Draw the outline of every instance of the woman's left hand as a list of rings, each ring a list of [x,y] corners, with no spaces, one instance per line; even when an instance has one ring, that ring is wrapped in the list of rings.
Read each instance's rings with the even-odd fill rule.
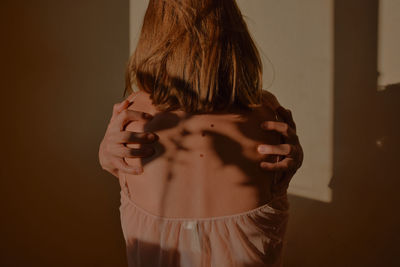
[[[296,133],[296,126],[290,110],[280,106],[277,109],[278,115],[283,118],[284,122],[274,121],[264,121],[261,127],[266,130],[273,130],[283,135],[285,142],[284,144],[274,145],[263,144],[259,145],[257,150],[261,154],[267,155],[265,154],[280,155],[284,158],[275,163],[267,162],[261,162],[260,164],[261,168],[271,171],[281,171],[283,174],[278,182],[280,189],[286,191],[293,176],[301,166],[303,161],[303,151]]]

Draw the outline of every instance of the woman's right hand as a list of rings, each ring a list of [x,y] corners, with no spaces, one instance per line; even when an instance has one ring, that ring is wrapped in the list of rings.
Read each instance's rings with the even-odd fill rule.
[[[152,119],[151,115],[146,113],[127,109],[131,103],[126,99],[120,103],[116,103],[113,108],[112,116],[104,137],[99,148],[99,161],[102,168],[118,178],[118,172],[121,171],[130,174],[140,174],[143,170],[141,166],[133,166],[129,165],[125,162],[124,157],[134,158],[139,157],[148,157],[154,154],[154,151],[146,153],[145,149],[139,149],[129,148],[125,146],[126,143],[147,144],[157,141],[158,137],[156,134],[152,133],[155,138],[151,139],[147,138],[149,133],[142,133],[125,131],[125,126],[131,121],[138,121],[142,120],[147,121]]]

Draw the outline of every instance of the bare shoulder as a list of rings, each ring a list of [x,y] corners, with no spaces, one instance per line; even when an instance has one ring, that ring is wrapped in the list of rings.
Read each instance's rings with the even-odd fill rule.
[[[145,112],[150,114],[154,116],[157,112],[157,108],[152,105],[152,101],[150,98],[150,94],[147,93],[143,91],[137,91],[139,92],[134,92],[130,94],[127,98],[127,100],[134,102],[127,108],[130,110]]]
[[[201,133],[203,129],[211,129],[214,131],[227,131],[227,133],[239,135],[239,131],[249,137],[253,137],[255,141],[266,142],[265,138],[270,139],[271,135],[262,130],[260,126],[263,121],[272,120],[277,120],[276,114],[276,110],[280,105],[273,93],[263,90],[263,102],[261,106],[250,111],[238,111],[234,113],[208,114],[189,114],[182,111],[161,112],[153,105],[149,94],[143,91],[133,92],[128,98],[132,103],[127,109],[149,113],[155,117],[152,121],[146,128],[143,124],[137,123],[127,125],[127,130],[134,131],[143,130],[157,130],[175,127],[193,132]]]

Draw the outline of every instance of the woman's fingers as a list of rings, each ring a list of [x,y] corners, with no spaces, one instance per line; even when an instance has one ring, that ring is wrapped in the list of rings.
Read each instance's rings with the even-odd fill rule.
[[[149,144],[154,142],[158,140],[160,138],[156,134],[148,132],[140,132],[124,131],[122,132],[115,132],[110,134],[108,138],[109,141],[113,143],[120,144],[125,144],[123,143],[132,144]]]
[[[288,144],[270,145],[264,144],[260,144],[262,145],[258,145],[258,152],[262,154],[285,155],[283,156],[292,156],[293,150],[294,147]]]
[[[120,112],[121,112],[129,106],[129,102],[126,98],[125,100],[119,103],[115,103],[113,106],[113,110],[111,120],[114,120]]]
[[[139,158],[148,157],[154,154],[156,150],[152,147],[148,146],[143,146],[139,148],[132,148],[128,147],[123,144],[112,142],[109,139],[105,144],[105,152],[111,157],[117,157],[122,158],[126,157],[131,158]]]
[[[123,159],[124,158],[116,158],[113,162],[114,166],[119,169],[118,170],[123,172],[129,174],[137,175],[142,173],[143,172],[143,168],[141,166],[133,167],[129,166]]]
[[[265,130],[272,130],[276,131],[284,136],[286,142],[294,144],[297,140],[298,138],[296,133],[288,124],[284,122],[272,121],[264,121],[261,125],[261,127]]]
[[[126,99],[122,101],[122,102],[114,104],[113,110],[113,114],[117,114],[124,110],[128,105],[129,103],[130,102]]]
[[[264,121],[261,125],[262,128],[266,130],[272,130],[277,132],[281,134],[284,138],[284,144],[274,145],[262,144],[257,147],[258,152],[262,154],[270,154],[286,156],[281,160],[277,163],[261,162],[260,165],[265,166],[265,170],[272,169],[277,169],[288,172],[289,174],[293,174],[302,164],[303,158],[303,152],[295,128],[296,126],[293,120],[290,110],[285,109],[279,106],[278,111],[283,118],[285,122],[277,121]]]
[[[295,169],[295,163],[293,159],[291,158],[286,158],[282,160],[274,163],[268,162],[261,162],[259,166],[265,170],[272,171],[286,171]]]
[[[283,167],[287,166],[289,171],[293,171],[301,166],[302,162],[303,155],[302,151],[301,146],[288,144],[272,145],[263,144],[258,146],[258,151],[260,154],[269,155],[278,155],[285,156],[283,160],[279,162],[286,161],[279,167]],[[289,165],[285,165],[288,161],[289,160],[291,161]],[[264,161],[260,164],[269,163]],[[266,164],[267,167],[271,164]]]
[[[127,109],[133,102],[126,99],[119,103],[116,103],[113,107],[113,112],[104,137],[99,148],[99,158],[100,164],[104,170],[106,170],[118,178],[119,172],[120,171],[131,174],[139,174],[144,171],[139,162],[139,166],[128,165],[124,158],[137,158],[140,162],[140,158],[151,156],[155,153],[155,149],[144,146],[140,148],[132,148],[126,147],[126,144],[148,144],[153,143],[159,139],[157,135],[153,133],[141,133],[126,131],[124,130],[129,121],[139,121],[146,122],[152,119],[152,115],[147,113]],[[141,172],[136,171],[137,168],[141,169]],[[153,138],[148,138],[149,135],[153,135]]]
[[[121,145],[112,150],[112,154],[117,157],[122,158],[141,158],[150,156],[155,153],[155,152],[154,148],[150,147],[132,148],[127,147],[123,145]]]
[[[292,116],[292,112],[288,109],[286,109],[281,106],[277,109],[278,114],[283,118],[284,122],[286,122],[296,133],[296,125],[294,121]]]
[[[110,127],[114,130],[118,131],[122,131],[126,130],[124,129],[127,123],[133,121],[145,121],[150,120],[152,119],[152,115],[147,113],[131,110],[125,109],[117,115],[115,119],[111,124]]]
[[[300,146],[298,145],[287,144],[271,145],[266,144],[262,144],[258,146],[258,151],[260,154],[269,155],[279,155],[287,157],[285,158],[290,158],[294,160],[296,162],[300,162],[300,166],[301,164],[300,160],[302,157],[302,151]]]

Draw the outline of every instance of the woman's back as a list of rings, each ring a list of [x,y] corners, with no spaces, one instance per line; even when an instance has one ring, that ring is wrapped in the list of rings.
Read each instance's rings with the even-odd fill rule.
[[[220,113],[189,115],[182,111],[164,112],[159,113],[152,104],[148,94],[141,91],[134,96],[134,103],[128,108],[150,113],[155,117],[145,125],[141,122],[133,122],[127,125],[126,131],[149,131],[157,134],[160,138],[153,147],[156,152],[152,157],[143,159],[126,158],[127,164],[141,161],[144,172],[140,175],[125,175],[131,199],[141,207],[153,214],[166,217],[187,217],[198,218],[231,215],[253,209],[269,202],[272,198],[272,189],[275,173],[263,170],[259,165],[264,156],[257,152],[257,145],[262,144],[280,144],[280,137],[277,133],[261,129],[260,124],[266,120],[276,120],[274,112],[270,107],[263,106],[253,111],[242,111],[235,114]],[[271,154],[266,160],[272,162],[276,161],[277,156]],[[128,147],[137,148],[137,144],[129,144]]]
[[[121,223],[126,245],[128,266],[179,266],[183,267],[222,266],[282,266],[283,242],[287,224],[289,207],[286,194],[273,194],[274,172],[268,172],[260,168],[259,164],[262,159],[256,149],[260,143],[279,144],[279,134],[262,130],[259,126],[264,120],[276,120],[274,111],[266,107],[262,107],[255,111],[232,114],[205,114],[189,116],[181,111],[157,113],[147,94],[140,91],[130,109],[151,113],[155,117],[145,125],[141,122],[133,122],[126,126],[126,130],[140,132],[144,131],[155,132],[160,138],[154,146],[156,151],[150,159],[126,158],[128,164],[142,162],[144,172],[140,175],[129,175],[120,173],[121,195]],[[268,161],[276,161],[276,156],[270,155]],[[131,144],[127,147],[137,148],[138,144]]]

